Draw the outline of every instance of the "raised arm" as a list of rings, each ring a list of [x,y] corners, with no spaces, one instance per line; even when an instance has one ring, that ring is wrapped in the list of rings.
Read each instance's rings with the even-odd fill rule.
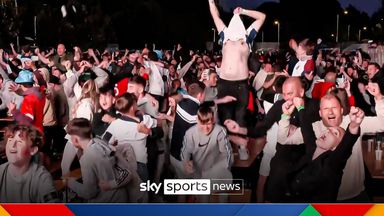
[[[96,65],[99,65],[100,63],[99,59],[97,57],[94,52],[94,50],[90,48],[89,50],[88,48],[88,55],[92,57],[94,60]]]
[[[78,75],[72,71],[70,61],[66,62],[65,66],[67,70],[66,75],[67,79],[64,81],[63,86],[64,92],[67,97],[72,97],[74,94],[74,87],[78,80]],[[83,67],[79,70],[83,71],[84,70],[84,66],[81,66]]]
[[[3,82],[6,80],[9,80],[8,74],[4,71],[2,67],[0,65],[0,74],[3,78],[4,81]],[[1,60],[0,61],[1,64]],[[1,59],[1,56],[0,58]]]
[[[18,54],[15,49],[14,46],[14,45],[12,42],[10,45],[12,52],[12,53],[16,59],[17,55],[18,57]]]
[[[208,0],[210,12],[212,16],[214,22],[217,30],[219,32],[223,31],[226,26],[225,25],[223,21],[221,20],[219,12],[214,0]]]
[[[258,11],[252,10],[248,10],[240,8],[236,8],[235,11],[235,13],[237,9],[238,11],[241,15],[245,15],[250,17],[256,20],[251,24],[251,25],[248,30],[250,32],[251,29],[255,29],[257,33],[258,32],[262,26],[265,20],[266,16],[264,13]]]
[[[3,80],[9,80],[9,76],[8,75],[3,69],[1,66],[1,65],[6,66],[8,66],[8,63],[7,65],[4,61],[3,63],[3,57],[2,59],[3,54],[3,50],[1,48],[0,51],[0,73],[3,78]]]
[[[82,55],[81,50],[79,47],[75,46],[74,49],[74,61],[80,61],[81,59],[81,53]]]
[[[340,143],[329,158],[329,162],[331,168],[333,169],[340,170],[344,169],[345,165],[346,165],[347,161],[352,153],[352,150],[354,145],[358,139],[361,133],[360,130],[360,126],[365,116],[364,112],[359,108],[355,107],[351,107],[351,110],[349,116],[351,121]]]
[[[40,61],[47,65],[49,65],[50,62],[48,58],[47,58],[41,54],[39,48],[36,48],[35,51],[35,53],[38,57]]]
[[[96,74],[97,78],[96,77],[95,82],[98,88],[99,88],[105,84],[106,82],[107,84],[108,78],[109,76],[107,72],[106,72],[102,69],[98,67],[94,66],[91,68],[94,73]]]
[[[290,118],[295,108],[295,107],[292,101],[286,101],[282,106],[283,113],[279,122],[278,126],[278,136],[277,140],[280,144],[295,145],[301,144],[304,143],[300,128],[296,128],[296,127],[290,124]]]
[[[178,71],[179,75],[179,77],[180,79],[184,77],[184,76],[188,71],[191,67],[193,63],[194,63],[196,59],[195,55],[192,59],[191,61],[186,64]]]

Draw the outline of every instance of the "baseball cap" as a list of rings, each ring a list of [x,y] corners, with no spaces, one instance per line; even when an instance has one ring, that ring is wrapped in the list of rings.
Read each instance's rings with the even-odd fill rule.
[[[15,83],[19,84],[28,83],[34,83],[33,77],[33,73],[27,70],[21,70],[19,73],[18,77],[16,78]]]

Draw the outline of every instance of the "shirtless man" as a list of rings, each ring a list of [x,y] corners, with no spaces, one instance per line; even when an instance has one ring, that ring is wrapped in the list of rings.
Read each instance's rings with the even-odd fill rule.
[[[210,11],[221,40],[223,47],[222,52],[223,56],[220,76],[218,88],[218,99],[228,95],[235,97],[238,101],[235,103],[222,104],[219,108],[219,116],[221,121],[223,122],[228,119],[232,119],[239,123],[240,126],[246,126],[245,118],[246,108],[248,104],[249,97],[248,86],[248,78],[249,74],[248,63],[247,64],[251,45],[257,34],[257,33],[263,24],[266,16],[262,13],[257,11],[247,10],[238,7],[233,11],[234,15],[228,27],[224,24],[219,15],[219,13],[214,0],[208,0]],[[240,18],[240,15],[246,15],[256,20],[251,25],[247,30],[246,30]]]

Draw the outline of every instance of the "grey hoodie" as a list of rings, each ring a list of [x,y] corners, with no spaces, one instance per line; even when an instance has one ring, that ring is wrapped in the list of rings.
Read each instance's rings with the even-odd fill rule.
[[[80,164],[83,183],[80,183],[75,180],[69,180],[68,187],[78,194],[81,197],[91,202],[104,203],[121,203],[128,202],[128,194],[126,189],[122,187],[114,188],[103,192],[98,186],[101,181],[114,182],[118,182],[115,184],[126,184],[131,176],[128,170],[123,171],[121,175],[116,175],[115,168],[117,164],[117,160],[115,156],[115,151],[102,140],[96,138],[89,141],[91,142],[88,147],[84,152],[80,159]]]

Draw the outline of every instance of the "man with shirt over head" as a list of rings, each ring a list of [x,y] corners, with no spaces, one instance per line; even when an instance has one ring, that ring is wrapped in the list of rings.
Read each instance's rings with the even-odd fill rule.
[[[219,106],[219,116],[221,121],[223,122],[228,119],[232,119],[239,123],[243,128],[246,124],[245,117],[247,105],[249,101],[248,80],[249,73],[248,64],[248,59],[250,52],[250,48],[259,30],[263,24],[266,16],[262,13],[257,11],[243,9],[239,7],[235,9],[233,17],[228,27],[225,25],[220,17],[219,12],[214,0],[208,0],[210,12],[223,45],[222,51],[223,55],[222,63],[220,71],[220,77],[218,85],[218,98],[222,98],[227,95],[235,97],[238,101],[235,103],[224,104]],[[246,30],[241,20],[240,15],[246,15],[256,20],[251,25],[247,30]]]

